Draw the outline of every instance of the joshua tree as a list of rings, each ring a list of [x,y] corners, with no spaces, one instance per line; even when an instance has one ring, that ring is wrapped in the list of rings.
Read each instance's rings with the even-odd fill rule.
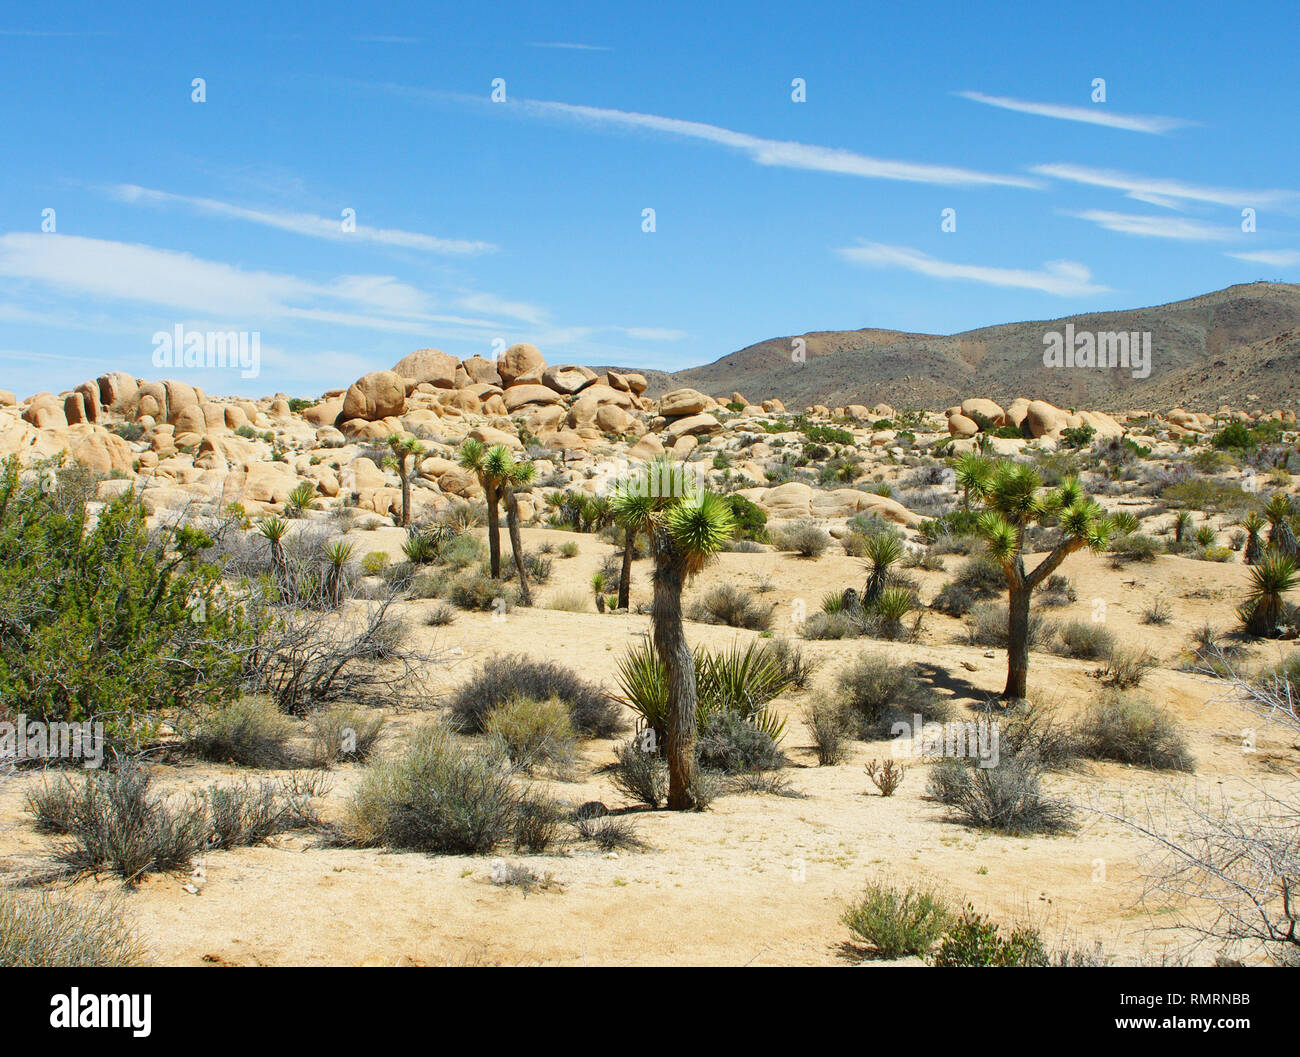
[[[630,587],[632,563],[634,558],[636,539],[642,533],[649,535],[655,512],[655,498],[647,494],[640,494],[638,490],[629,489],[627,483],[615,492],[612,502],[615,520],[624,530],[624,548],[618,590],[617,608],[630,610]]]
[[[1286,605],[1283,595],[1300,583],[1300,574],[1293,559],[1277,551],[1268,551],[1257,565],[1251,566],[1251,587],[1245,603],[1237,610],[1247,634],[1262,637],[1277,637],[1279,626],[1283,623],[1286,613]]]
[[[963,508],[969,508],[971,496],[982,498],[992,476],[993,463],[972,452],[967,452],[958,457],[954,464],[957,485],[963,489]]]
[[[1180,545],[1184,542],[1184,538],[1188,530],[1191,528],[1193,519],[1190,511],[1182,510],[1175,514],[1173,522],[1173,527],[1175,540],[1175,544]]]
[[[878,533],[868,538],[865,547],[865,555],[870,564],[870,570],[863,594],[863,605],[868,606],[873,605],[887,584],[890,570],[903,556],[903,545],[899,537],[886,533]]]
[[[1250,565],[1258,564],[1263,555],[1263,543],[1260,535],[1268,523],[1265,518],[1255,511],[1251,511],[1241,522],[1242,527],[1245,531],[1246,535],[1243,557],[1245,564]]]
[[[1294,561],[1300,561],[1300,548],[1290,521],[1295,512],[1290,496],[1283,492],[1276,492],[1269,500],[1264,509],[1264,515],[1270,523],[1269,546]]]
[[[1003,697],[1009,701],[1020,701],[1026,697],[1030,605],[1033,590],[1053,573],[1070,553],[1086,547],[1099,551],[1105,546],[1112,527],[1097,502],[1085,497],[1077,479],[1068,479],[1055,489],[1044,490],[1038,472],[1030,465],[1000,461],[994,464],[985,496],[987,511],[979,517],[978,530],[985,541],[991,557],[1002,566],[1009,590],[1008,675]],[[1049,552],[1030,573],[1025,568],[1023,555],[1026,531],[1034,524],[1055,525],[1060,534]]]
[[[520,585],[520,601],[523,606],[531,606],[531,595],[529,590],[524,562],[524,551],[521,537],[519,507],[516,490],[530,486],[536,475],[536,465],[531,461],[517,462],[505,451],[510,464],[506,466],[501,488],[505,503],[508,529],[513,558]]]
[[[353,543],[340,540],[327,546],[324,553],[327,565],[325,585],[325,591],[328,604],[333,608],[339,608],[343,600],[344,573],[354,551]]]
[[[653,645],[667,676],[668,693],[664,750],[669,770],[668,808],[678,811],[695,807],[695,745],[698,703],[694,658],[683,631],[681,595],[685,583],[722,548],[735,528],[730,506],[719,496],[699,489],[681,466],[667,459],[653,460],[638,476],[614,492],[611,507],[618,517],[630,496],[646,496],[653,502],[649,533],[655,565],[652,611]]]
[[[507,468],[508,451],[499,445],[489,449],[480,441],[470,438],[461,444],[459,461],[461,466],[475,473],[485,494],[487,513],[490,575],[494,579],[500,579],[499,494],[503,471]]]
[[[412,436],[393,434],[388,439],[390,453],[385,459],[385,464],[397,470],[401,484],[401,507],[400,526],[405,527],[410,524],[410,480],[412,475],[418,472],[421,463],[428,453],[419,440]]]
[[[603,614],[606,610],[604,593],[606,585],[606,577],[604,572],[598,571],[593,576],[591,582],[596,608],[598,612]]]

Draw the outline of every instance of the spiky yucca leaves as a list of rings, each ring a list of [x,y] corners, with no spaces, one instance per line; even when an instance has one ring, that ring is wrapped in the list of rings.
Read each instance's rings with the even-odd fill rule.
[[[632,496],[650,499],[649,533],[655,564],[652,621],[654,648],[665,670],[668,688],[665,727],[665,750],[669,771],[668,806],[676,811],[696,807],[694,751],[698,694],[692,653],[685,639],[680,598],[685,583],[722,549],[735,528],[731,508],[720,496],[701,490],[683,466],[668,459],[655,459],[617,489],[608,506],[614,517],[627,509]]]
[[[902,558],[904,551],[902,541],[896,536],[886,533],[879,533],[868,537],[864,549],[864,555],[871,567],[864,590],[863,602],[868,605],[873,604],[887,585],[890,569]]]
[[[1264,549],[1261,534],[1268,523],[1262,515],[1255,511],[1251,511],[1241,520],[1241,525],[1246,534],[1243,557],[1245,564],[1250,565],[1258,564],[1262,557]]]
[[[310,482],[301,482],[289,493],[285,507],[285,516],[292,518],[301,517],[303,513],[316,508],[318,504],[315,485]]]
[[[1044,489],[1038,472],[1031,465],[1001,461],[994,463],[985,492],[986,511],[978,518],[977,527],[991,557],[1002,566],[1009,592],[1008,676],[1003,695],[1006,699],[1022,700],[1026,693],[1030,603],[1033,590],[1054,572],[1068,555],[1081,548],[1104,549],[1113,527],[1100,505],[1085,496],[1077,479],[1067,479],[1054,489]],[[1026,532],[1033,524],[1058,527],[1058,540],[1031,573],[1025,570],[1023,555]]]
[[[1177,512],[1174,517],[1173,524],[1175,543],[1181,545],[1184,541],[1185,536],[1192,525],[1192,515],[1190,511],[1183,510]]]
[[[956,483],[963,491],[963,507],[969,508],[971,497],[982,499],[991,480],[993,463],[972,452],[961,454],[952,465],[956,476]]]
[[[390,453],[384,460],[385,464],[395,469],[400,478],[402,505],[400,519],[401,526],[405,527],[410,524],[410,479],[428,453],[418,439],[412,436],[393,433],[388,439]]]
[[[257,525],[257,530],[269,543],[272,566],[272,578],[277,590],[281,595],[285,591],[288,579],[288,563],[283,541],[288,532],[289,524],[284,518],[274,516],[260,520]]]
[[[1270,522],[1269,547],[1294,561],[1300,561],[1300,548],[1292,524],[1292,520],[1296,512],[1290,496],[1282,491],[1272,494],[1264,509],[1264,515]]]
[[[354,544],[340,540],[328,545],[324,552],[327,566],[325,586],[327,599],[333,609],[341,606],[343,598],[343,587],[347,565],[351,561],[354,551]]]
[[[515,465],[508,449],[502,444],[489,448],[480,441],[469,437],[460,445],[459,464],[474,473],[484,491],[487,509],[490,576],[494,579],[500,579],[500,532],[499,505],[505,488]]]
[[[1238,609],[1238,614],[1248,634],[1261,637],[1277,637],[1286,614],[1285,593],[1295,588],[1300,581],[1300,573],[1293,559],[1276,551],[1268,551],[1251,570],[1251,583],[1247,599]]]
[[[1137,531],[1140,527],[1140,522],[1137,516],[1127,511],[1119,511],[1112,516],[1113,525],[1116,533],[1120,535],[1129,535]]]

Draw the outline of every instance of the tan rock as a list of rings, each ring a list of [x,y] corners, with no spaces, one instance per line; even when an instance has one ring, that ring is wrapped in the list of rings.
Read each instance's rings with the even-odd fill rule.
[[[947,425],[950,435],[961,438],[973,437],[980,432],[978,424],[974,420],[959,412],[948,416]]]
[[[1029,402],[1026,408],[1022,429],[1027,425],[1031,436],[1036,438],[1046,436],[1057,436],[1068,424],[1068,417],[1065,412],[1045,401],[1037,400]]]
[[[513,384],[518,377],[532,371],[543,371],[546,365],[543,356],[535,346],[525,343],[519,343],[509,347],[502,355],[497,364],[497,371],[504,385],[508,387]]]
[[[502,387],[502,379],[494,362],[478,355],[462,361],[462,365],[472,383],[480,384],[484,383],[498,387]]]
[[[587,367],[576,365],[554,365],[545,368],[541,374],[541,383],[564,395],[573,395],[597,381],[597,375]]]
[[[428,383],[439,388],[452,388],[455,384],[456,371],[460,363],[455,357],[436,349],[427,348],[414,351],[402,359],[392,368],[392,371],[408,381],[408,389],[419,383]]]
[[[507,412],[511,413],[529,404],[549,404],[558,403],[561,399],[561,395],[553,389],[543,385],[523,384],[525,385],[512,385],[504,391],[504,401]]]
[[[93,431],[74,443],[70,450],[71,459],[100,474],[131,474],[135,454],[123,438],[100,427],[95,427]]]
[[[666,432],[668,436],[674,440],[685,435],[699,436],[708,435],[721,431],[722,426],[712,414],[702,413],[674,419],[668,426]]]
[[[97,380],[101,403],[106,409],[119,411],[128,405],[137,392],[138,385],[134,377],[124,372],[117,371],[104,373]]]
[[[659,413],[666,417],[674,417],[695,415],[715,407],[716,403],[712,398],[692,388],[679,388],[666,393],[659,401]]]
[[[523,446],[517,434],[512,433],[489,426],[478,426],[468,432],[467,437],[479,441],[489,447],[501,445],[513,450],[521,450]]]
[[[352,384],[345,397],[342,410],[343,420],[360,419],[372,422],[387,417],[400,415],[404,409],[406,393],[405,378],[394,371],[376,371],[365,375]]]
[[[665,450],[663,445],[657,436],[651,433],[647,433],[628,450],[628,458],[648,461],[664,454]]]
[[[1005,413],[1002,407],[992,400],[981,398],[968,398],[960,403],[961,413],[970,420],[978,422],[983,419],[996,426],[1003,423]]]

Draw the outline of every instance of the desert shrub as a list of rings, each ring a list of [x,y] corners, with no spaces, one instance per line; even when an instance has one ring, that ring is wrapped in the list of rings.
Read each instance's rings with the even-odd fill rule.
[[[520,794],[515,809],[513,843],[516,851],[539,854],[549,850],[562,839],[562,832],[567,813],[560,803],[531,789],[525,789]]]
[[[616,788],[630,798],[654,809],[666,800],[668,785],[668,776],[666,764],[652,749],[645,747],[642,738],[635,738],[618,747],[615,762],[611,769],[611,779]]]
[[[953,707],[947,700],[936,696],[917,676],[912,666],[898,663],[882,654],[868,652],[861,655],[841,672],[836,682],[843,703],[856,715],[863,736],[888,733],[891,723],[900,718],[910,722],[913,716],[919,714],[925,722],[946,722],[953,715]]]
[[[968,766],[961,760],[951,757],[940,757],[930,767],[927,777],[926,792],[928,796],[940,803],[951,806],[957,803],[966,785]]]
[[[345,706],[312,712],[307,722],[312,765],[319,768],[327,767],[342,760],[363,761],[370,758],[384,723],[384,715],[377,711],[368,711]]]
[[[855,936],[880,958],[894,959],[909,955],[922,957],[928,954],[943,934],[952,917],[947,901],[936,889],[912,886],[899,888],[882,881],[875,881],[869,885],[862,895],[844,910],[841,920]]]
[[[1049,965],[1049,957],[1038,931],[1028,926],[1017,927],[1006,939],[1001,936],[997,925],[978,914],[968,905],[956,923],[950,927],[935,954],[932,964],[938,967],[1011,967],[1044,966]]]
[[[1039,601],[1041,605],[1052,607],[1064,606],[1077,600],[1077,592],[1068,578],[1060,574],[1054,574],[1047,580],[1039,594]]]
[[[1086,660],[1095,660],[1109,655],[1115,646],[1115,636],[1104,624],[1088,621],[1073,620],[1060,626],[1058,632],[1060,639],[1059,652],[1068,657]]]
[[[1121,690],[1134,688],[1140,685],[1148,672],[1156,667],[1157,659],[1143,648],[1124,648],[1116,647],[1107,654],[1104,665],[1100,673],[1103,682],[1107,685]]]
[[[720,711],[708,716],[696,742],[697,761],[701,766],[729,773],[777,769],[787,762],[771,735],[732,712]]]
[[[831,542],[831,537],[812,521],[799,521],[778,531],[775,538],[776,545],[783,551],[793,551],[806,558],[816,558],[822,555]]]
[[[810,640],[837,640],[858,637],[862,631],[862,626],[845,612],[828,613],[822,612],[813,614],[806,620],[801,629],[804,637]]]
[[[438,552],[438,563],[456,570],[465,569],[475,565],[483,559],[486,547],[484,541],[470,533],[466,532],[454,535],[442,542]]]
[[[452,606],[441,602],[429,608],[424,619],[427,626],[442,627],[452,624],[456,617],[456,611]]]
[[[446,728],[433,722],[416,732],[404,752],[393,759],[370,764],[347,808],[342,831],[345,839],[356,846],[376,846],[444,854],[481,854],[515,838],[522,797],[509,774],[487,759],[458,748]]]
[[[579,553],[579,547],[577,543],[572,541],[568,541],[561,544],[558,550],[562,558],[571,558],[576,557]]]
[[[0,467],[0,698],[13,712],[50,722],[103,721],[109,739],[134,742],[161,708],[196,706],[233,697],[241,678],[240,654],[252,634],[242,609],[223,588],[219,567],[205,556],[215,543],[211,536],[188,524],[165,525],[150,531],[142,499],[132,490],[104,505],[92,519],[88,512],[84,468],[57,464],[40,473],[41,481],[22,483],[16,457]]]
[[[969,612],[967,620],[967,639],[970,644],[990,647],[1006,648],[1008,643],[1008,605],[1004,602],[985,602],[977,605]],[[1030,648],[1040,648],[1050,637],[1053,630],[1052,624],[1041,615],[1031,610],[1029,617],[1028,642]]]
[[[1168,623],[1172,618],[1172,607],[1163,597],[1155,599],[1146,605],[1142,611],[1141,620],[1143,624],[1162,626]]]
[[[390,559],[386,552],[372,551],[362,557],[361,566],[363,573],[368,576],[380,576],[388,566]]]
[[[591,612],[591,605],[588,593],[580,589],[558,590],[547,599],[546,608],[554,611],[569,612]]]
[[[530,773],[540,766],[545,766],[563,774],[574,760],[577,745],[567,703],[555,698],[539,701],[527,698],[513,698],[488,711],[483,727],[493,747],[518,770]]]
[[[854,726],[852,715],[843,703],[820,698],[807,705],[803,718],[813,738],[819,766],[829,766],[841,763],[847,752],[849,738]]]
[[[994,767],[962,765],[944,770],[941,777],[936,777],[937,768],[931,769],[931,793],[954,809],[961,820],[974,827],[1015,835],[1064,832],[1073,828],[1073,811],[1066,803],[1045,797],[1041,788],[1041,766],[1035,761],[1004,753]]]
[[[1117,693],[1091,705],[1078,724],[1078,741],[1081,753],[1088,758],[1121,762],[1159,770],[1193,771],[1195,765],[1180,729],[1170,714],[1146,702]]]
[[[1007,586],[1004,572],[998,564],[985,556],[972,557],[965,563],[951,582],[943,587],[932,602],[931,607],[954,617],[964,616],[979,601],[998,597],[1006,591]]]
[[[189,743],[192,750],[200,759],[260,768],[274,768],[286,766],[292,761],[289,740],[293,733],[293,724],[267,696],[252,695],[239,698],[202,714],[190,735]]]
[[[223,849],[260,844],[279,833],[315,824],[316,816],[309,808],[309,796],[288,792],[279,782],[263,781],[256,785],[245,781],[236,784],[212,785],[204,792],[203,798],[208,814],[210,833],[207,842],[208,846]]]
[[[725,496],[725,501],[732,513],[735,525],[734,534],[735,539],[764,543],[769,541],[769,534],[766,527],[767,515],[760,507],[739,494],[732,493]]]
[[[1070,725],[1061,721],[1053,710],[1043,705],[1026,703],[1004,714],[999,724],[999,753],[1007,753],[1034,762],[1044,770],[1061,770],[1071,767],[1080,755],[1077,736]]]
[[[637,834],[634,823],[630,819],[608,816],[593,818],[578,818],[573,821],[579,839],[594,843],[603,851],[608,852],[620,850],[639,850],[645,847],[645,843]]]
[[[708,590],[705,594],[691,609],[690,619],[713,624],[721,624],[751,630],[765,630],[770,628],[774,606],[756,601],[750,592],[731,584],[720,584]]]
[[[611,737],[626,727],[617,704],[598,686],[582,679],[570,669],[552,661],[540,661],[521,655],[499,654],[488,659],[478,673],[456,691],[451,700],[451,712],[458,730],[477,733],[484,732],[488,712],[511,699],[520,698],[541,701],[557,699],[565,703],[569,710],[573,728],[579,735],[603,738]]]
[[[79,789],[69,782],[65,788],[71,800],[61,813],[66,820],[68,840],[59,847],[55,859],[71,874],[111,872],[120,876],[127,885],[134,885],[147,873],[186,870],[208,836],[208,816],[202,804],[171,805],[165,797],[151,793],[151,774],[146,768],[130,763],[113,772],[96,772],[86,775]]]
[[[54,897],[47,894],[21,895],[0,890],[0,968],[118,968],[139,966],[147,962],[144,944],[132,926],[127,922],[121,904],[106,900],[85,901]]]
[[[508,612],[517,601],[517,587],[508,587],[501,581],[492,579],[485,571],[475,569],[465,571],[453,581],[449,593],[450,601],[461,609],[484,612]]]
[[[790,686],[796,689],[805,689],[820,666],[820,661],[806,654],[802,646],[785,638],[777,638],[770,641],[767,646],[767,654],[779,668],[784,678]]]
[[[889,759],[882,762],[874,758],[867,763],[865,770],[868,776],[883,797],[890,797],[902,784],[906,771],[906,767],[894,759]]]
[[[1139,533],[1117,536],[1110,545],[1109,551],[1112,566],[1119,567],[1134,562],[1154,562],[1159,551],[1159,545],[1151,536]]]

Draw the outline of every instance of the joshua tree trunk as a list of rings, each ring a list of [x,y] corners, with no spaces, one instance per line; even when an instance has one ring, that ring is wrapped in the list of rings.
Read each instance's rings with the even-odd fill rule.
[[[500,579],[500,558],[499,493],[496,485],[488,485],[485,489],[485,495],[487,502],[488,537],[490,566],[490,575],[492,579]]]
[[[398,466],[401,488],[401,527],[409,527],[410,519],[410,475],[404,456]]]
[[[672,810],[686,810],[694,807],[695,745],[697,718],[697,692],[693,657],[685,638],[682,622],[681,594],[687,572],[682,559],[667,541],[657,540],[652,614],[653,644],[667,675],[668,693],[665,738],[665,752],[669,773],[668,807]]]
[[[529,590],[523,558],[523,547],[521,538],[519,512],[517,497],[513,489],[507,486],[505,490],[505,499],[507,523],[514,563],[520,584],[521,602],[522,606],[531,606],[531,595]]]
[[[1030,604],[1032,588],[1022,582],[1009,588],[1008,661],[1008,673],[1006,685],[1002,697],[1009,701],[1017,701],[1026,698]]]
[[[625,544],[618,590],[618,609],[630,610],[630,584],[632,564],[634,555],[636,531],[628,527],[625,531]]]

